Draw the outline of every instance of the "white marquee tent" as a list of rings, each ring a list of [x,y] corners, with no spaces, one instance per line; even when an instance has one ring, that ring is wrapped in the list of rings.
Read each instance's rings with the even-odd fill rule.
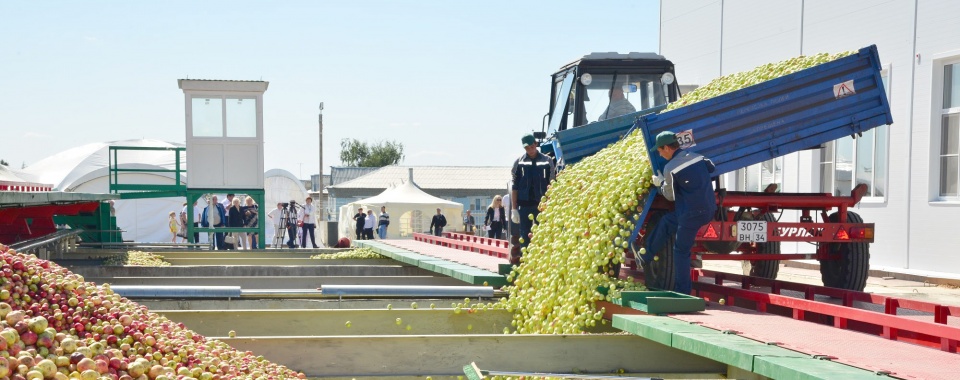
[[[411,181],[407,181],[397,186],[387,189],[380,194],[372,197],[355,201],[340,208],[339,236],[348,237],[352,239],[356,237],[356,227],[352,218],[361,206],[365,212],[370,209],[374,210],[374,215],[379,218],[381,206],[385,206],[390,218],[391,222],[387,230],[387,238],[410,238],[414,232],[427,232],[432,218],[438,207],[447,220],[446,230],[462,230],[463,224],[460,216],[463,210],[463,204],[456,202],[450,201],[427,194]]]
[[[143,139],[93,143],[70,149],[43,159],[22,170],[37,182],[53,184],[54,191],[94,193],[109,193],[109,146],[155,147],[183,147],[183,144],[171,143],[157,140]],[[118,227],[122,229],[124,239],[139,242],[169,242],[171,238],[167,223],[169,211],[180,212],[185,201],[183,197],[116,200],[115,207]],[[304,200],[307,193],[301,182],[287,171],[275,169],[265,172],[265,198],[267,205],[259,205],[265,213],[274,208],[278,200],[285,202],[291,199]],[[175,169],[175,156],[172,152],[160,151],[120,151],[118,159],[121,168],[155,169]],[[119,183],[154,184],[174,184],[173,173],[119,173]],[[196,207],[202,210],[207,204],[201,198]],[[274,231],[268,223],[266,230],[269,239]],[[185,159],[181,156],[181,168],[186,168]],[[201,233],[201,243],[206,241],[206,235]],[[186,184],[185,175],[180,182]],[[217,194],[222,200],[225,194]]]

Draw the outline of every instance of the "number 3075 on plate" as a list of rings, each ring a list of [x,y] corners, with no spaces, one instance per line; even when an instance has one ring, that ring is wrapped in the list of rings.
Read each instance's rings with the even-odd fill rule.
[[[767,242],[767,221],[738,221],[736,233],[737,237],[737,241],[744,242]]]

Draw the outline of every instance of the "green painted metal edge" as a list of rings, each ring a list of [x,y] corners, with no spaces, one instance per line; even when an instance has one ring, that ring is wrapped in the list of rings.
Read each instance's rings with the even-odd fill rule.
[[[769,345],[731,334],[726,334],[713,330],[709,332],[679,332],[673,334],[672,347],[730,365],[750,371],[754,371],[754,358],[762,356],[809,358],[807,355],[776,346]]]
[[[827,360],[819,360],[811,358],[773,357],[762,356],[756,358],[754,364],[754,372],[763,376],[778,379],[804,380],[827,379],[842,379],[846,380],[869,379],[888,379],[889,377],[858,368]]]
[[[672,318],[647,315],[633,315],[615,314],[612,319],[612,326],[623,331],[631,333],[657,342],[672,347],[673,343],[673,334],[679,332],[683,332],[706,333],[716,331],[696,324],[693,324]]]
[[[613,327],[683,351],[772,378],[805,380],[822,379],[876,379],[878,375],[870,371],[826,360],[819,360],[808,355],[776,346],[762,343],[733,334],[729,334],[665,316],[641,315],[622,315],[618,314],[613,316]]]
[[[489,286],[499,287],[507,284],[505,276],[485,270],[413,252],[372,241],[356,241],[355,244],[360,247],[370,248],[377,253],[403,263],[458,279],[462,281],[476,285],[481,285],[485,283]]]
[[[705,301],[701,298],[669,291],[623,291],[620,298],[610,300],[615,304],[640,310],[650,314],[683,313],[688,313],[701,311],[705,310]]]

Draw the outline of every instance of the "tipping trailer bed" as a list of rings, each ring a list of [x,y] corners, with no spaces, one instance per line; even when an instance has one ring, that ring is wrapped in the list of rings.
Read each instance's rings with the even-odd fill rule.
[[[717,167],[715,176],[805,149],[818,147],[822,144],[893,122],[880,74],[881,67],[876,46],[871,44],[852,55],[668,112],[648,115],[638,120],[637,124],[647,144],[652,163],[659,162],[655,167],[662,167],[662,160],[653,148],[655,136],[664,131],[682,132],[690,131],[695,145],[685,148],[710,158]]]
[[[656,134],[665,131],[676,132],[683,147],[710,158],[717,166],[715,176],[806,149],[819,148],[822,144],[890,123],[892,118],[880,74],[881,67],[876,46],[872,44],[852,55],[677,109],[657,114],[659,107],[558,133],[551,144],[559,161],[569,164],[595,153],[631,132],[622,126],[633,120],[633,127],[643,134],[654,171],[666,164],[653,147]],[[820,260],[825,285],[856,290],[863,289],[868,269],[869,245],[873,240],[873,223],[864,223],[857,214],[846,211],[860,201],[865,191],[863,185],[855,187],[848,197],[829,194],[785,194],[773,192],[754,193],[718,191],[719,212],[716,219],[699,231],[695,253],[703,259],[703,252],[719,253],[709,259],[751,260],[753,275],[775,279],[779,259],[815,258]],[[641,209],[640,221],[629,240],[636,243],[642,231],[656,223],[657,216],[670,206],[652,188]],[[648,279],[654,278],[653,287],[672,289],[672,253],[655,253],[666,260],[644,264]],[[780,255],[779,241],[805,241],[817,244],[817,255],[800,254]],[[800,223],[781,223],[774,213],[785,209],[800,210]],[[765,227],[761,234],[740,235],[748,224],[737,226],[743,220],[760,222]],[[636,264],[628,255],[627,264],[635,268]],[[737,250],[741,255],[729,255]]]

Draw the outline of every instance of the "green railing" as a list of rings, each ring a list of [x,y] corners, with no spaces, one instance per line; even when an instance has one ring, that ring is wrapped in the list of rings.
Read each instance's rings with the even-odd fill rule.
[[[121,146],[110,146],[108,153],[109,177],[109,188],[111,193],[120,194],[122,199],[158,198],[167,197],[186,196],[187,186],[181,182],[186,171],[185,166],[185,154],[186,148],[180,147],[143,147]],[[156,168],[121,168],[118,155],[122,151],[151,151],[172,152],[175,156],[175,164],[174,169]],[[119,173],[173,173],[173,185],[153,184],[141,184],[119,183]]]

